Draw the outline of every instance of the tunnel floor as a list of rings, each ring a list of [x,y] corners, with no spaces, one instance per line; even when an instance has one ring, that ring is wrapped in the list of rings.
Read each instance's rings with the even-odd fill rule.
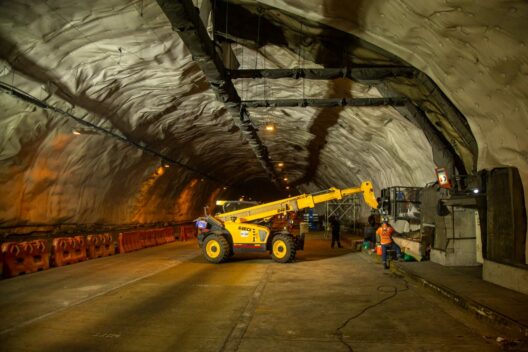
[[[495,329],[433,293],[385,270],[364,254],[346,249],[329,249],[329,241],[309,236],[305,249],[293,264],[276,264],[266,256],[237,256],[233,261],[219,265],[208,264],[200,255],[195,242],[177,242],[128,254],[94,260],[7,280],[0,281],[0,345],[2,351],[349,351],[417,351],[493,351],[499,349],[493,340],[497,335]]]

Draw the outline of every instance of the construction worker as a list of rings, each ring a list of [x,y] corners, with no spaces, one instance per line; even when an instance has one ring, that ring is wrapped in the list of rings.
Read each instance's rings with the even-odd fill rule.
[[[382,249],[382,260],[385,269],[388,269],[389,267],[387,263],[387,250],[395,250],[398,259],[400,258],[401,252],[400,247],[393,241],[392,236],[395,230],[388,222],[387,220],[384,220],[381,225],[376,232],[376,235],[379,236],[380,242]]]
[[[332,237],[331,248],[334,248],[334,243],[337,243],[338,248],[342,248],[342,246],[340,242],[340,223],[337,217],[333,216],[331,220],[332,232]]]

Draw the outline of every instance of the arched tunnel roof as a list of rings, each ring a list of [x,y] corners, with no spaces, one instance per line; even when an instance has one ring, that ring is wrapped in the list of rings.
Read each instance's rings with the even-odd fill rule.
[[[252,195],[263,199],[282,196],[292,191],[311,191],[332,186],[347,187],[371,178],[377,189],[395,185],[420,186],[435,180],[434,166],[444,166],[461,174],[501,166],[517,166],[526,190],[528,186],[528,51],[526,47],[528,4],[522,1],[451,2],[290,0],[216,1],[208,32],[197,10],[189,11],[190,1],[139,1],[106,0],[83,2],[5,1],[0,16],[0,55],[1,107],[0,173],[1,177],[0,224],[7,229],[37,226],[118,226],[127,224],[169,222],[192,219],[219,196]],[[275,131],[267,131],[265,125],[273,125]],[[193,4],[205,8],[203,0]]]

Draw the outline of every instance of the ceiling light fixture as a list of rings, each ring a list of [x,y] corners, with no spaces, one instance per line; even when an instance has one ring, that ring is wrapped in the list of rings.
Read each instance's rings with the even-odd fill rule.
[[[80,134],[82,133],[77,130],[73,130],[72,134],[73,133],[75,135],[82,135]]]
[[[284,177],[283,179],[284,181],[288,181],[288,177]]]
[[[265,126],[265,130],[271,132],[275,131],[275,127],[274,124],[270,123],[267,123]]]
[[[284,163],[282,162],[280,162],[276,165],[280,168],[284,167]]]

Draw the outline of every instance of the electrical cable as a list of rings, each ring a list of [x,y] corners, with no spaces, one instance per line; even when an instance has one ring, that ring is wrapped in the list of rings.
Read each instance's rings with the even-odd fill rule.
[[[259,48],[260,42],[260,34],[261,16],[261,12],[259,8],[258,13],[259,11],[257,26],[257,34],[256,49],[255,66],[255,70],[257,69],[258,65]],[[258,96],[257,85],[255,88],[256,92],[255,96]],[[264,96],[265,94],[265,89],[264,91]]]
[[[152,155],[159,157],[162,161],[175,164],[187,170],[195,173],[203,177],[220,184],[225,185],[225,183],[195,168],[177,160],[173,159],[128,138],[87,121],[57,107],[50,105],[43,101],[9,84],[0,81],[0,90],[2,90],[18,99],[22,100],[45,110],[49,110],[72,119],[78,123],[108,135],[130,145],[131,145]],[[228,184],[227,184],[227,186],[233,186]]]
[[[390,293],[390,295],[386,297],[375,303],[365,307],[361,311],[345,320],[342,325],[335,330],[335,334],[338,338],[341,343],[347,347],[350,352],[354,352],[352,348],[344,339],[342,330],[353,320],[358,318],[370,309],[374,308],[395,297],[400,293],[409,290],[409,286],[407,281],[403,278],[401,278],[405,284],[405,288],[401,289],[391,285],[381,285],[377,287],[377,291],[384,293]],[[392,290],[386,290],[390,288]]]

